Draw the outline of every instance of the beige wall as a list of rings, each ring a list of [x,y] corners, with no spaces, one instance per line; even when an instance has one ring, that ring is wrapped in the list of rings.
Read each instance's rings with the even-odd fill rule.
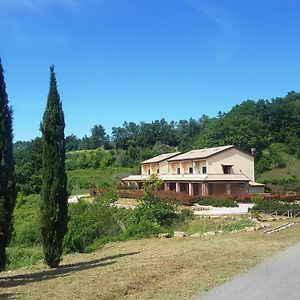
[[[243,152],[233,148],[223,152],[217,154],[207,159],[208,167],[208,174],[223,174],[222,164],[227,165],[233,165],[231,169],[231,174],[243,174],[253,181],[255,181],[254,174],[254,158],[251,156]]]
[[[159,164],[157,163],[152,163],[150,164],[142,164],[141,167],[141,174],[143,175],[147,175],[149,174],[148,172],[150,168],[150,174],[156,174],[157,172],[158,167],[159,169]]]
[[[169,170],[169,168],[168,161],[166,160],[162,161],[159,164],[159,174],[168,174]]]
[[[180,166],[179,162],[170,162],[169,165],[169,173],[172,174],[177,174],[177,168],[181,167]]]
[[[148,171],[150,167],[150,165],[148,164],[142,164],[141,167],[141,174],[144,175],[148,175]]]

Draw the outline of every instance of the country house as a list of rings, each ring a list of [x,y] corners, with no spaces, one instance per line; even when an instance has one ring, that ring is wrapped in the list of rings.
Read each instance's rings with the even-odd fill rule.
[[[157,174],[164,183],[164,189],[188,194],[193,196],[222,195],[238,195],[250,193],[258,193],[263,192],[264,185],[255,182],[254,167],[254,156],[251,154],[232,145],[217,147],[204,149],[192,150],[186,153],[175,152],[163,154],[141,162],[141,175],[131,175],[121,180],[125,184],[135,183],[138,188],[142,188],[142,182],[150,177],[151,174]]]

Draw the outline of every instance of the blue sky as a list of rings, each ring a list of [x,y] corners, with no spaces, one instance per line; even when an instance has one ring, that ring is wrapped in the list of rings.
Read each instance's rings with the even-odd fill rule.
[[[256,100],[284,96],[290,90],[300,91],[300,1],[282,0],[107,0],[0,0],[0,54],[4,68],[9,99],[14,111],[14,126],[15,140],[28,140],[40,135],[39,128],[46,102],[49,85],[49,65],[55,65],[61,98],[65,114],[67,135],[73,133],[80,137],[89,133],[94,124],[102,124],[109,134],[113,126],[121,126],[124,121],[150,121],[164,117],[167,121],[201,117],[203,113],[214,117],[219,111],[226,112],[234,105],[246,99]]]

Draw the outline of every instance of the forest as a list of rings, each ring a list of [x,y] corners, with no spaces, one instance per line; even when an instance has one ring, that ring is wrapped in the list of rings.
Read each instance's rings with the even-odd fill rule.
[[[227,113],[220,112],[214,118],[203,115],[197,119],[182,120],[168,122],[164,119],[156,120],[149,123],[143,122],[138,123],[126,122],[120,127],[113,127],[109,136],[101,124],[94,125],[89,134],[80,139],[73,134],[66,137],[66,167],[67,171],[90,169],[131,168],[133,172],[138,173],[141,161],[162,153],[195,149],[233,144],[238,147],[250,152],[251,148],[256,148],[256,174],[259,175],[274,168],[284,168],[286,164],[285,157],[290,154],[297,160],[300,156],[300,93],[292,91],[285,96],[267,100],[262,99],[258,101],[247,100],[235,106]],[[37,137],[31,141],[17,141],[14,145],[14,153],[16,164],[17,189],[26,195],[39,193],[40,189],[42,164],[41,159],[42,148],[40,138]],[[297,174],[288,174],[279,183],[287,185],[287,190],[300,190]]]

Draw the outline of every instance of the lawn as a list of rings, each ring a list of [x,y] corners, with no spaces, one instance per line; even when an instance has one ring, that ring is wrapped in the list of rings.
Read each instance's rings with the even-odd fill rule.
[[[58,269],[51,270],[41,264],[0,274],[0,298],[18,297],[28,299],[72,299],[76,298],[89,299],[190,299],[195,295],[200,294],[214,286],[219,284],[248,269],[254,265],[281,250],[300,241],[300,225],[297,224],[289,229],[272,235],[263,235],[261,231],[217,234],[213,236],[209,236],[162,239],[157,238],[123,242],[109,243],[95,253],[67,255]],[[272,228],[281,224],[287,220],[271,222]]]

